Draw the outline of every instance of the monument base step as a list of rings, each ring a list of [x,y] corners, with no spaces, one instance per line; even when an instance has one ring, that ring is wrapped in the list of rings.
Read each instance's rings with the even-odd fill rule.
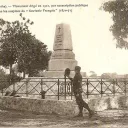
[[[40,76],[47,77],[55,77],[64,78],[64,71],[45,71],[47,72],[42,72],[41,71]],[[74,71],[71,71],[70,74],[71,77],[74,77],[75,73]],[[82,77],[86,77],[86,72],[81,72]]]

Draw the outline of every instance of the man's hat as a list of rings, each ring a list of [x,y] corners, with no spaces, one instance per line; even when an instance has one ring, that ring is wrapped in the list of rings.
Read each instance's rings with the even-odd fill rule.
[[[65,74],[63,75],[70,75],[70,69],[68,68],[65,69]]]
[[[81,67],[79,66],[75,66],[75,70],[76,70],[80,71],[81,69]]]

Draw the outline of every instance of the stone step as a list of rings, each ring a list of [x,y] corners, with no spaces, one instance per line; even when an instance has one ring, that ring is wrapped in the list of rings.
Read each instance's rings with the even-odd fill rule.
[[[100,111],[96,112],[95,116],[104,117],[112,117],[117,118],[120,117],[118,118],[123,117],[128,117],[128,109],[123,109],[119,110],[115,109],[113,110],[108,110]]]

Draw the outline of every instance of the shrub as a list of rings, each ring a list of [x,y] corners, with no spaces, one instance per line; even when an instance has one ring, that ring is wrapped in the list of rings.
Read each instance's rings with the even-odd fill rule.
[[[0,69],[0,90],[1,90],[8,87],[16,82],[19,82],[22,78],[14,74],[10,76],[11,75],[6,74],[3,70],[4,69]]]

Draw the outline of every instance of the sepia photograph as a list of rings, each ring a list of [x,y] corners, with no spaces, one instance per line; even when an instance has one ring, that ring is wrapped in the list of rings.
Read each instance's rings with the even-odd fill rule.
[[[128,54],[128,0],[56,0],[33,0],[29,1],[21,0],[1,0],[0,3],[0,127],[31,127],[54,128],[128,128],[128,101],[127,97],[128,91],[128,62],[127,58]]]

